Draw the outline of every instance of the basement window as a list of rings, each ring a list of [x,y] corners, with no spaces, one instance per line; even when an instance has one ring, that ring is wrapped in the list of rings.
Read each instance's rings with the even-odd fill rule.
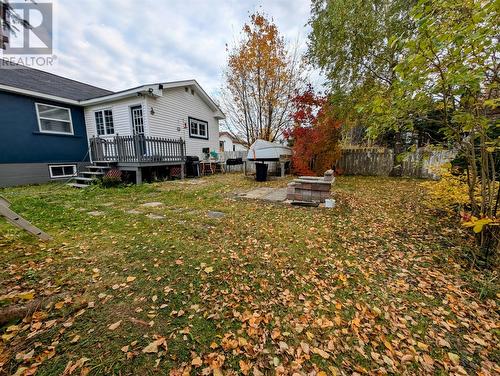
[[[63,134],[73,135],[73,128],[70,109],[62,107],[38,103],[36,103],[36,109],[40,132],[46,133]]]
[[[63,178],[68,178],[76,175],[76,165],[72,164],[73,165],[49,165],[50,178],[52,179]]]
[[[208,122],[206,121],[201,120],[189,117],[188,119],[189,121],[189,134],[191,138],[197,138],[204,139],[208,140]]]

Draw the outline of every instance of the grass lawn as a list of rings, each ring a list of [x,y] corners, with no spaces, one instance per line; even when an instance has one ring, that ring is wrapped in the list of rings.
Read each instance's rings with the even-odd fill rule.
[[[313,375],[381,373],[405,374],[500,373],[498,293],[494,274],[469,270],[458,256],[467,254],[468,241],[461,230],[439,219],[422,205],[424,196],[419,181],[341,176],[333,191],[339,205],[333,209],[302,208],[238,199],[234,193],[255,187],[257,183],[240,175],[227,174],[207,178],[110,189],[77,190],[55,184],[4,189],[0,193],[11,201],[13,209],[53,236],[51,243],[40,242],[0,220],[0,311],[25,303],[40,301],[38,309],[23,320],[11,321],[0,328],[0,373],[12,374],[23,369],[42,375],[118,374],[122,375],[181,374],[282,374]],[[212,218],[206,214],[211,210],[226,213],[222,218]],[[265,183],[269,186],[284,186],[286,181]]]

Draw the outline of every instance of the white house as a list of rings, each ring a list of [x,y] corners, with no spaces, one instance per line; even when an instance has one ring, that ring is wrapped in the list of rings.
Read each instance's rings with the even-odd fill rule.
[[[195,80],[183,81],[146,85],[100,97],[90,99],[82,102],[85,107],[85,123],[89,139],[96,137],[108,139],[118,135],[123,136],[143,135],[147,137],[178,139],[183,138],[186,146],[185,155],[203,157],[207,151],[217,151],[219,147],[219,120],[224,119],[224,115],[216,104],[206,93]]]
[[[197,157],[203,160],[210,152],[219,150],[219,120],[226,118],[217,105],[195,80],[150,84],[85,100],[80,103],[84,108],[86,131],[88,137],[91,160],[94,164],[113,163],[119,170],[133,172],[138,183],[142,182],[143,175],[165,171],[165,166],[169,173],[176,171],[183,176],[186,157]],[[75,179],[85,184],[89,180],[87,175],[93,172],[88,170]]]
[[[248,149],[244,142],[233,136],[228,132],[219,132],[219,149],[221,152],[234,151],[247,151]]]

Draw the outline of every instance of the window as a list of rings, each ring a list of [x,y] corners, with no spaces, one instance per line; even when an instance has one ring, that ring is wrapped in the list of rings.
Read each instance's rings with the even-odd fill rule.
[[[64,178],[71,177],[76,175],[76,165],[49,165],[50,178]]]
[[[208,140],[208,123],[205,121],[193,118],[189,117],[191,118],[188,118],[189,122],[189,133],[190,137],[195,138],[200,138]]]
[[[95,118],[97,135],[101,136],[102,135],[114,135],[114,126],[113,119],[112,110],[109,109],[105,110],[95,111]]]
[[[219,148],[221,152],[224,152],[224,148],[225,142],[223,141],[219,141]]]
[[[61,107],[44,104],[36,103],[36,110],[38,118],[40,132],[48,133],[69,134],[73,135],[73,129],[71,117],[70,109]]]

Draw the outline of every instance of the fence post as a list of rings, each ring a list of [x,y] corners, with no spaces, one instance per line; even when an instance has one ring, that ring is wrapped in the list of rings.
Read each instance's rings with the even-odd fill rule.
[[[93,135],[89,140],[89,155],[91,163],[93,163],[94,159],[94,145],[95,135]]]
[[[120,138],[119,134],[117,133],[115,137],[115,141],[116,149],[117,159],[119,163],[121,160],[122,154]]]
[[[180,138],[181,154],[181,160],[184,161],[185,161],[185,141],[181,138]]]

